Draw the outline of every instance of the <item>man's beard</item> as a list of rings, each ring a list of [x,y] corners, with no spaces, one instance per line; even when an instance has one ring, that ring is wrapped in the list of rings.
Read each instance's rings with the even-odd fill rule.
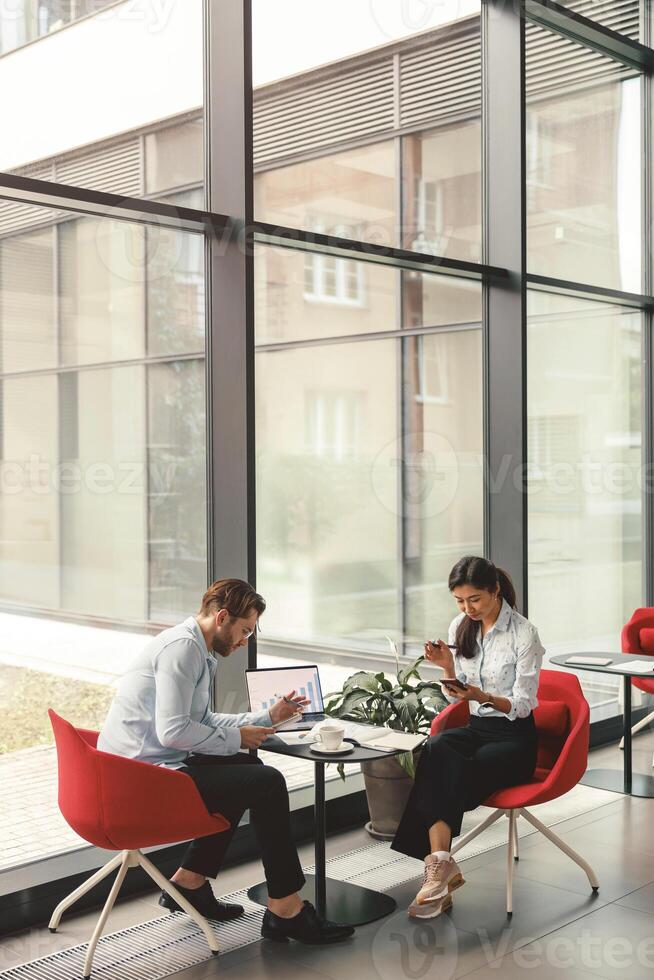
[[[212,649],[215,655],[224,657],[228,656],[231,651],[233,644],[221,636],[216,634],[212,641]]]

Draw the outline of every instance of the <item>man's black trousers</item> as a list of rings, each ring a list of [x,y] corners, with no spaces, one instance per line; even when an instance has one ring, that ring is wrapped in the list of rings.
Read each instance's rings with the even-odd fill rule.
[[[449,826],[453,837],[460,835],[463,812],[474,809],[496,790],[529,781],[536,767],[537,739],[533,714],[524,719],[509,720],[497,717],[478,718],[472,715],[468,727],[450,729],[431,737],[422,748],[414,782],[402,819],[391,847],[407,855],[423,860],[431,851],[428,828],[441,819]]]
[[[305,881],[296,849],[291,836],[289,800],[285,779],[280,771],[264,764],[257,758],[241,752],[233,756],[222,756],[191,754],[180,770],[192,777],[208,810],[212,813],[221,813],[230,821],[231,827],[226,831],[194,840],[189,846],[181,863],[182,868],[213,878],[217,876],[234,833],[245,810],[250,809],[250,820],[258,840],[270,898],[281,898],[300,890]]]

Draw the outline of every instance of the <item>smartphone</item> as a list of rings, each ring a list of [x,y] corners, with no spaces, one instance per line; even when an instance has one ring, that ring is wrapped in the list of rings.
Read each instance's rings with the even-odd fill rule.
[[[299,720],[303,717],[303,713],[298,711],[295,714],[281,722],[269,726],[276,730],[290,723],[295,722]]]
[[[440,678],[440,683],[446,686],[463,690],[467,690],[468,686],[466,683],[461,681],[457,678]]]

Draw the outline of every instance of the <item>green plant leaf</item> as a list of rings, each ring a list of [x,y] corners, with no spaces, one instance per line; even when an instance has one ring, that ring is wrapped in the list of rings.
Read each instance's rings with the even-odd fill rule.
[[[424,656],[422,655],[410,664],[398,670],[397,677],[397,681],[399,685],[405,685],[410,678],[413,677],[420,678],[417,668],[420,663],[424,660]]]
[[[334,717],[376,725],[387,726],[395,730],[427,734],[433,719],[447,703],[439,684],[421,679],[417,666],[425,658],[419,657],[413,662],[398,670],[398,682],[394,684],[381,672],[358,671],[347,679],[340,692],[331,692],[326,707],[326,713]]]
[[[356,687],[362,688],[370,692],[376,692],[379,688],[379,683],[375,675],[369,672],[362,671],[354,675],[351,679]]]
[[[380,687],[383,691],[390,691],[393,689],[393,685],[383,672],[375,674],[375,677],[379,683]]]
[[[330,692],[324,696],[328,698],[336,696],[342,696],[357,688],[362,688],[370,692],[377,690],[378,684],[374,676],[371,672],[363,671],[358,671],[350,676],[346,679],[340,692]]]

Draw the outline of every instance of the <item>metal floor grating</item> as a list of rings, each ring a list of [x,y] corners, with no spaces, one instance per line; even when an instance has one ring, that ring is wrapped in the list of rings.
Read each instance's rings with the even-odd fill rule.
[[[92,974],[93,980],[159,980],[212,958],[203,934],[185,914],[167,914],[101,937],[96,951]],[[330,859],[327,863],[328,876],[339,880],[362,884],[383,892],[421,876],[423,863],[390,850],[387,842],[375,842]],[[86,947],[84,943],[9,969],[0,974],[1,980],[75,980],[81,978]],[[223,954],[259,941],[263,908],[248,900],[246,888],[221,897],[226,901],[238,902],[245,907],[245,915],[238,920],[214,926]],[[594,810],[615,800],[616,794],[580,786],[565,797],[540,807],[539,817],[549,826],[578,815]],[[480,854],[506,842],[506,824],[501,820],[456,856],[459,861]],[[466,815],[463,832],[481,820],[480,813]],[[520,837],[537,832],[523,820],[518,822]],[[305,871],[312,874],[314,866],[306,866]],[[65,932],[65,916],[59,931]]]

